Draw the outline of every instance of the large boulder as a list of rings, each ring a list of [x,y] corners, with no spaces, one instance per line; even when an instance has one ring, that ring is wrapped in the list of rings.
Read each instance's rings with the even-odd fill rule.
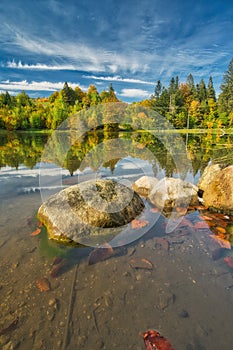
[[[203,200],[206,207],[214,209],[222,212],[228,214],[233,214],[233,164],[221,170],[216,172],[212,178],[212,180],[207,185],[203,187],[203,183],[205,179],[200,181],[202,187],[201,188],[203,191]],[[202,176],[204,179],[205,170]],[[210,170],[208,168],[208,173]]]
[[[153,188],[156,186],[159,180],[157,178],[149,176],[142,176],[142,177],[135,181],[132,186],[133,190],[139,194],[140,195],[146,197],[148,197]]]
[[[198,193],[198,188],[194,185],[178,178],[171,178],[165,177],[158,182],[149,195],[149,199],[152,204],[165,211],[171,211],[175,207],[186,207],[189,205],[195,205],[199,203],[198,198],[197,191]]]
[[[120,227],[130,222],[138,216],[144,210],[144,203],[137,193],[124,185],[111,180],[91,180],[67,188],[52,196],[45,202],[41,206],[38,211],[38,217],[43,224],[47,227],[49,237],[58,241],[79,243],[88,242],[88,238],[92,236],[100,236],[113,235],[118,231],[112,229]]]
[[[222,169],[222,167],[218,164],[214,164],[207,166],[204,170],[202,175],[197,185],[198,187],[201,191],[205,191],[209,186],[215,178],[215,177]]]

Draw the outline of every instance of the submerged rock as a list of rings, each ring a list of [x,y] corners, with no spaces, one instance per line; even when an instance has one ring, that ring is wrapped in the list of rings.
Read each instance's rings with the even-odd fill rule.
[[[205,169],[201,178],[197,186],[203,191],[203,200],[206,207],[214,209],[223,212],[227,214],[233,214],[233,165],[227,167],[222,170],[218,164],[214,166],[210,166]],[[219,170],[214,171],[218,168]],[[213,173],[210,175],[211,171]]]
[[[149,195],[149,199],[152,204],[165,211],[169,211],[176,207],[186,207],[189,205],[195,205],[199,203],[198,198],[197,191],[198,193],[198,188],[194,185],[190,183],[184,181],[178,178],[171,178],[165,177],[158,182]]]
[[[40,206],[38,213],[38,217],[43,224],[47,227],[48,233],[50,238],[60,241],[81,243],[85,237],[98,236],[115,235],[118,231],[112,228],[119,228],[124,225],[129,223],[139,215],[144,208],[144,203],[137,193],[124,185],[111,180],[91,180],[67,188],[52,196]]]

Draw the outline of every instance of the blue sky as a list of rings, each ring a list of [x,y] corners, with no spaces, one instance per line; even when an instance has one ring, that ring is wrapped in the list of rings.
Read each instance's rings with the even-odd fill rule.
[[[156,82],[159,78],[165,86],[173,76],[179,75],[180,82],[185,82],[189,73],[193,74],[196,84],[203,78],[208,83],[209,76],[212,75],[217,93],[223,76],[233,55],[233,6],[232,1],[216,0],[209,1],[157,0],[65,0],[1,0],[0,23],[0,91],[7,90],[14,94],[24,90],[33,97],[50,95],[53,91],[61,89],[65,80],[73,87],[77,85],[86,90],[90,84],[95,84],[100,92],[108,87],[111,82],[119,98],[128,102],[148,97],[153,93]]]

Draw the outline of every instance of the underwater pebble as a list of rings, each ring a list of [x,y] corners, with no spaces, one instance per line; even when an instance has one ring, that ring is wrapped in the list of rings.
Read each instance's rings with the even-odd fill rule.
[[[185,310],[183,309],[179,314],[180,317],[183,318],[188,318],[189,317],[189,313]]]

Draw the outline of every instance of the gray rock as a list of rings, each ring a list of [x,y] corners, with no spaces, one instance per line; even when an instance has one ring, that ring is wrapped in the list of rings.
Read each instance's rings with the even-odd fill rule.
[[[136,192],[140,195],[146,197],[150,194],[153,189],[157,184],[159,180],[157,178],[148,176],[143,176],[136,181],[134,183],[132,186],[133,190]]]
[[[145,206],[139,195],[129,188],[112,180],[92,180],[67,188],[52,196],[45,202],[41,206],[38,211],[38,219],[47,227],[48,233],[50,238],[67,243],[82,243],[83,238],[93,236],[99,237],[102,236],[104,237],[113,235],[112,239],[120,230],[112,228],[119,228],[135,219],[143,210]]]
[[[161,179],[153,189],[149,195],[149,199],[151,203],[161,209],[167,211],[171,210],[175,207],[186,207],[189,205],[195,205],[199,203],[198,198],[197,191],[198,193],[198,188],[194,185],[190,183],[184,181],[178,178],[170,178],[164,177],[166,178]]]
[[[202,187],[203,193],[203,197],[204,205],[208,207],[208,208],[212,208],[220,211],[227,214],[233,214],[233,164],[215,173],[208,185]],[[203,182],[201,182],[202,186],[203,186]],[[210,170],[208,168],[208,173]],[[204,176],[204,171],[203,176]]]

